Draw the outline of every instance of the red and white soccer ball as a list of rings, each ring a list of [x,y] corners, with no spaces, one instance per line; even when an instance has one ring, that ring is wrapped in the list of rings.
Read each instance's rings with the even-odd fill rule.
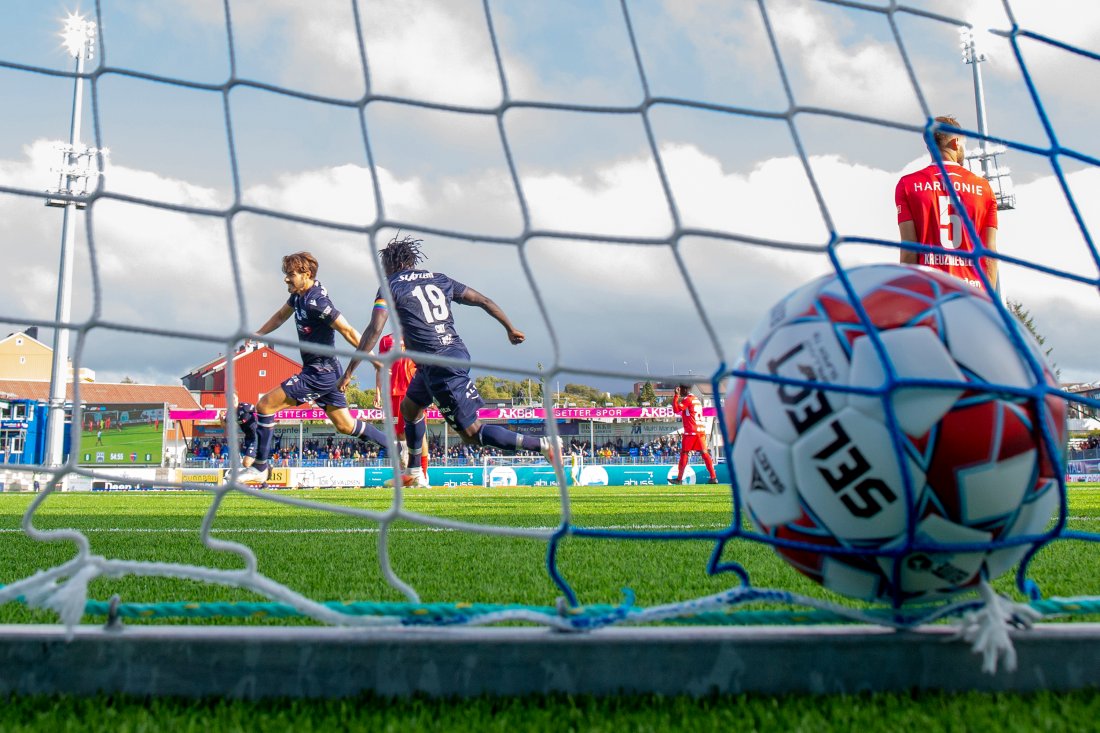
[[[947,380],[960,386],[900,385],[889,379],[884,363],[838,276],[825,276],[793,292],[776,306],[748,340],[741,369],[766,378],[735,378],[724,405],[727,439],[739,496],[756,531],[780,541],[774,548],[794,568],[828,588],[849,597],[899,604],[949,595],[1002,574],[1022,559],[1031,544],[983,549],[988,543],[1043,533],[1060,503],[1059,479],[1039,427],[1044,419],[1060,451],[1065,447],[1065,408],[1062,400],[1007,393],[1003,387],[1031,389],[1038,383],[1032,367],[1016,348],[997,309],[985,294],[944,274],[929,269],[896,265],[876,265],[851,269],[848,275],[898,379]],[[1055,384],[1050,368],[1030,335],[1018,329],[1049,384]],[[899,429],[895,446],[885,406],[891,401]],[[771,381],[767,377],[820,383],[829,387]],[[935,549],[942,544],[969,545],[966,549]],[[844,387],[870,388],[877,393],[854,393]],[[783,541],[802,543],[801,547],[783,546]]]

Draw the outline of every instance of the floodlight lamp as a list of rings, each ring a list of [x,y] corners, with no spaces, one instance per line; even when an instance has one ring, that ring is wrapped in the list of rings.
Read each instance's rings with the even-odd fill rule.
[[[71,13],[64,19],[62,34],[63,44],[73,58],[78,58],[83,55],[90,60],[94,51],[96,22],[87,20],[84,16]]]

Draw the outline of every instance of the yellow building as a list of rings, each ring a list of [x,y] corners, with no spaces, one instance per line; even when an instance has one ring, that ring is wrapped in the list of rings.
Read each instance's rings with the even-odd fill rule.
[[[49,381],[51,376],[53,352],[51,348],[37,339],[37,329],[33,327],[26,332],[15,332],[0,340],[0,379],[36,381]],[[95,371],[82,367],[78,373],[81,382],[95,382]],[[71,375],[72,364],[70,360],[68,366]]]

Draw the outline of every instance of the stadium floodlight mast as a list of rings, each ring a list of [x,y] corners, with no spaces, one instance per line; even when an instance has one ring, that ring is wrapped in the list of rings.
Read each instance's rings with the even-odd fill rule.
[[[1006,151],[1002,145],[990,148],[986,139],[987,131],[987,123],[981,65],[988,57],[973,28],[969,26],[962,26],[958,29],[963,62],[971,66],[972,71],[978,129],[982,137],[979,143],[978,159],[983,177],[989,181],[993,187],[998,206],[1002,210],[1015,208],[1015,196],[1010,191],[1009,169],[999,165],[998,156]]]
[[[959,27],[960,44],[964,63],[970,65],[972,70],[978,126],[979,131],[984,137],[987,131],[987,123],[985,110],[984,91],[980,64],[988,59],[987,54],[978,48],[973,29],[967,26]],[[988,178],[989,174],[988,164],[989,162],[985,155],[987,147],[985,137],[979,142],[982,154],[981,162],[984,175]]]
[[[54,331],[47,437],[47,466],[56,467],[63,463],[63,449],[66,385],[69,378],[69,332],[61,325],[69,321],[71,312],[71,272],[73,267],[75,230],[74,221],[76,210],[85,206],[71,198],[67,199],[47,198],[46,205],[63,207],[63,217],[56,313],[57,324]],[[84,62],[94,56],[96,23],[72,12],[63,21],[62,39],[65,47],[75,61],[74,89],[69,144],[62,147],[63,160],[57,192],[77,197],[86,193],[92,158],[100,151],[81,146],[79,141],[82,107]]]

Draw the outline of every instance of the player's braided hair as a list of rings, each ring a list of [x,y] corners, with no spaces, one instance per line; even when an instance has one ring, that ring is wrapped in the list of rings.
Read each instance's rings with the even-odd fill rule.
[[[394,237],[380,253],[382,265],[387,273],[394,273],[413,268],[419,263],[426,260],[426,256],[419,250],[423,240],[413,238],[410,234],[402,238]]]

